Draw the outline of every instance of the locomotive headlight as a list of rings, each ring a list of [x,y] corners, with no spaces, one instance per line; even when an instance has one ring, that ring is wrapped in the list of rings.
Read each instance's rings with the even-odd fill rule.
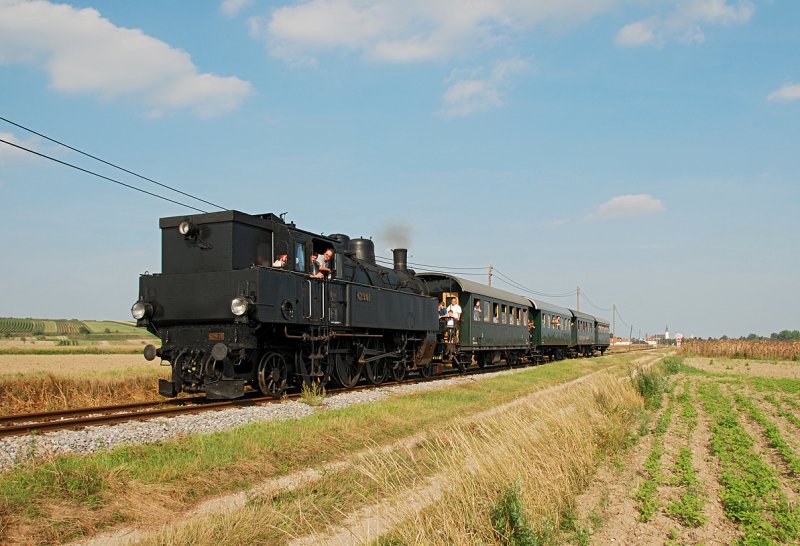
[[[152,316],[152,312],[153,310],[152,305],[146,302],[139,301],[132,305],[131,312],[134,319],[139,320],[148,317]]]
[[[249,301],[244,297],[240,296],[233,299],[231,303],[231,310],[233,314],[237,316],[241,316],[245,314],[248,310],[249,306]]]
[[[192,237],[197,235],[198,229],[196,225],[188,218],[179,224],[178,230],[180,234],[186,237]]]

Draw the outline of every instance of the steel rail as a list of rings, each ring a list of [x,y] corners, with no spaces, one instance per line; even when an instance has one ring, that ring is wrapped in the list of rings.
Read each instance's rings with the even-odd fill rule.
[[[302,398],[302,394],[297,392],[276,399],[271,397],[253,396],[241,399],[218,401],[209,401],[204,397],[195,397],[178,399],[73,409],[4,416],[0,417],[0,438],[10,436],[69,429],[76,429],[92,426],[144,420],[161,417],[204,412],[233,407],[242,407],[274,403]],[[512,366],[502,361],[499,364],[482,367],[469,367],[464,373],[456,368],[443,370],[429,377],[418,376],[397,381],[388,379],[377,385],[367,382],[350,388],[338,387],[327,387],[326,394],[360,391],[375,388],[421,383],[443,379],[498,372],[507,369],[520,368],[541,364],[541,362],[529,362]],[[440,366],[448,364],[437,363],[433,366]]]

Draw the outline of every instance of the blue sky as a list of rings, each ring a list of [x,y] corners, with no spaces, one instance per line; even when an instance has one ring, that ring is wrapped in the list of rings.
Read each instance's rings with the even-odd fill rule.
[[[227,208],[253,213],[289,211],[287,217],[309,231],[373,237],[380,255],[408,240],[412,262],[460,268],[493,266],[505,276],[540,293],[573,295],[541,299],[574,308],[576,286],[582,291],[581,310],[611,319],[611,305],[618,307],[617,330],[621,335],[669,331],[700,336],[761,334],[800,328],[798,219],[800,215],[800,2],[729,0],[601,0],[393,1],[359,0],[176,2],[52,2],[0,0],[0,115],[104,159]],[[160,271],[158,218],[192,211],[34,157],[0,141],[0,316],[126,320],[137,293],[138,273]],[[206,210],[210,207],[111,169],[0,120],[0,138]],[[495,275],[494,286],[511,288]]]

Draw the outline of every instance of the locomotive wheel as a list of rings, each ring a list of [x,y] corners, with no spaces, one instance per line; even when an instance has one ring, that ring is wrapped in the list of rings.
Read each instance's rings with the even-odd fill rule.
[[[402,382],[405,378],[407,374],[407,368],[405,360],[399,360],[394,362],[391,372],[392,377],[394,381],[398,382]]]
[[[420,375],[424,378],[430,378],[433,374],[434,370],[434,366],[432,365],[427,365],[429,366],[425,366],[418,368]]]
[[[349,353],[335,353],[331,355],[338,381],[344,388],[351,388],[357,384],[361,376],[361,366],[354,360],[353,355]]]
[[[270,352],[264,354],[260,360],[257,371],[258,386],[261,393],[266,396],[271,396],[276,399],[281,397],[288,385],[288,373],[286,363],[280,353]]]
[[[387,359],[383,358],[381,359],[366,363],[364,367],[368,381],[374,385],[380,385],[387,379],[392,370],[389,369],[389,365]]]

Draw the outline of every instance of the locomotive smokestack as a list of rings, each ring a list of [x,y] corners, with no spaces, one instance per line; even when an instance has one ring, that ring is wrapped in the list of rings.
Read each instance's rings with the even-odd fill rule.
[[[407,254],[408,250],[404,248],[397,248],[393,250],[394,270],[399,272],[403,272],[407,271]]]

